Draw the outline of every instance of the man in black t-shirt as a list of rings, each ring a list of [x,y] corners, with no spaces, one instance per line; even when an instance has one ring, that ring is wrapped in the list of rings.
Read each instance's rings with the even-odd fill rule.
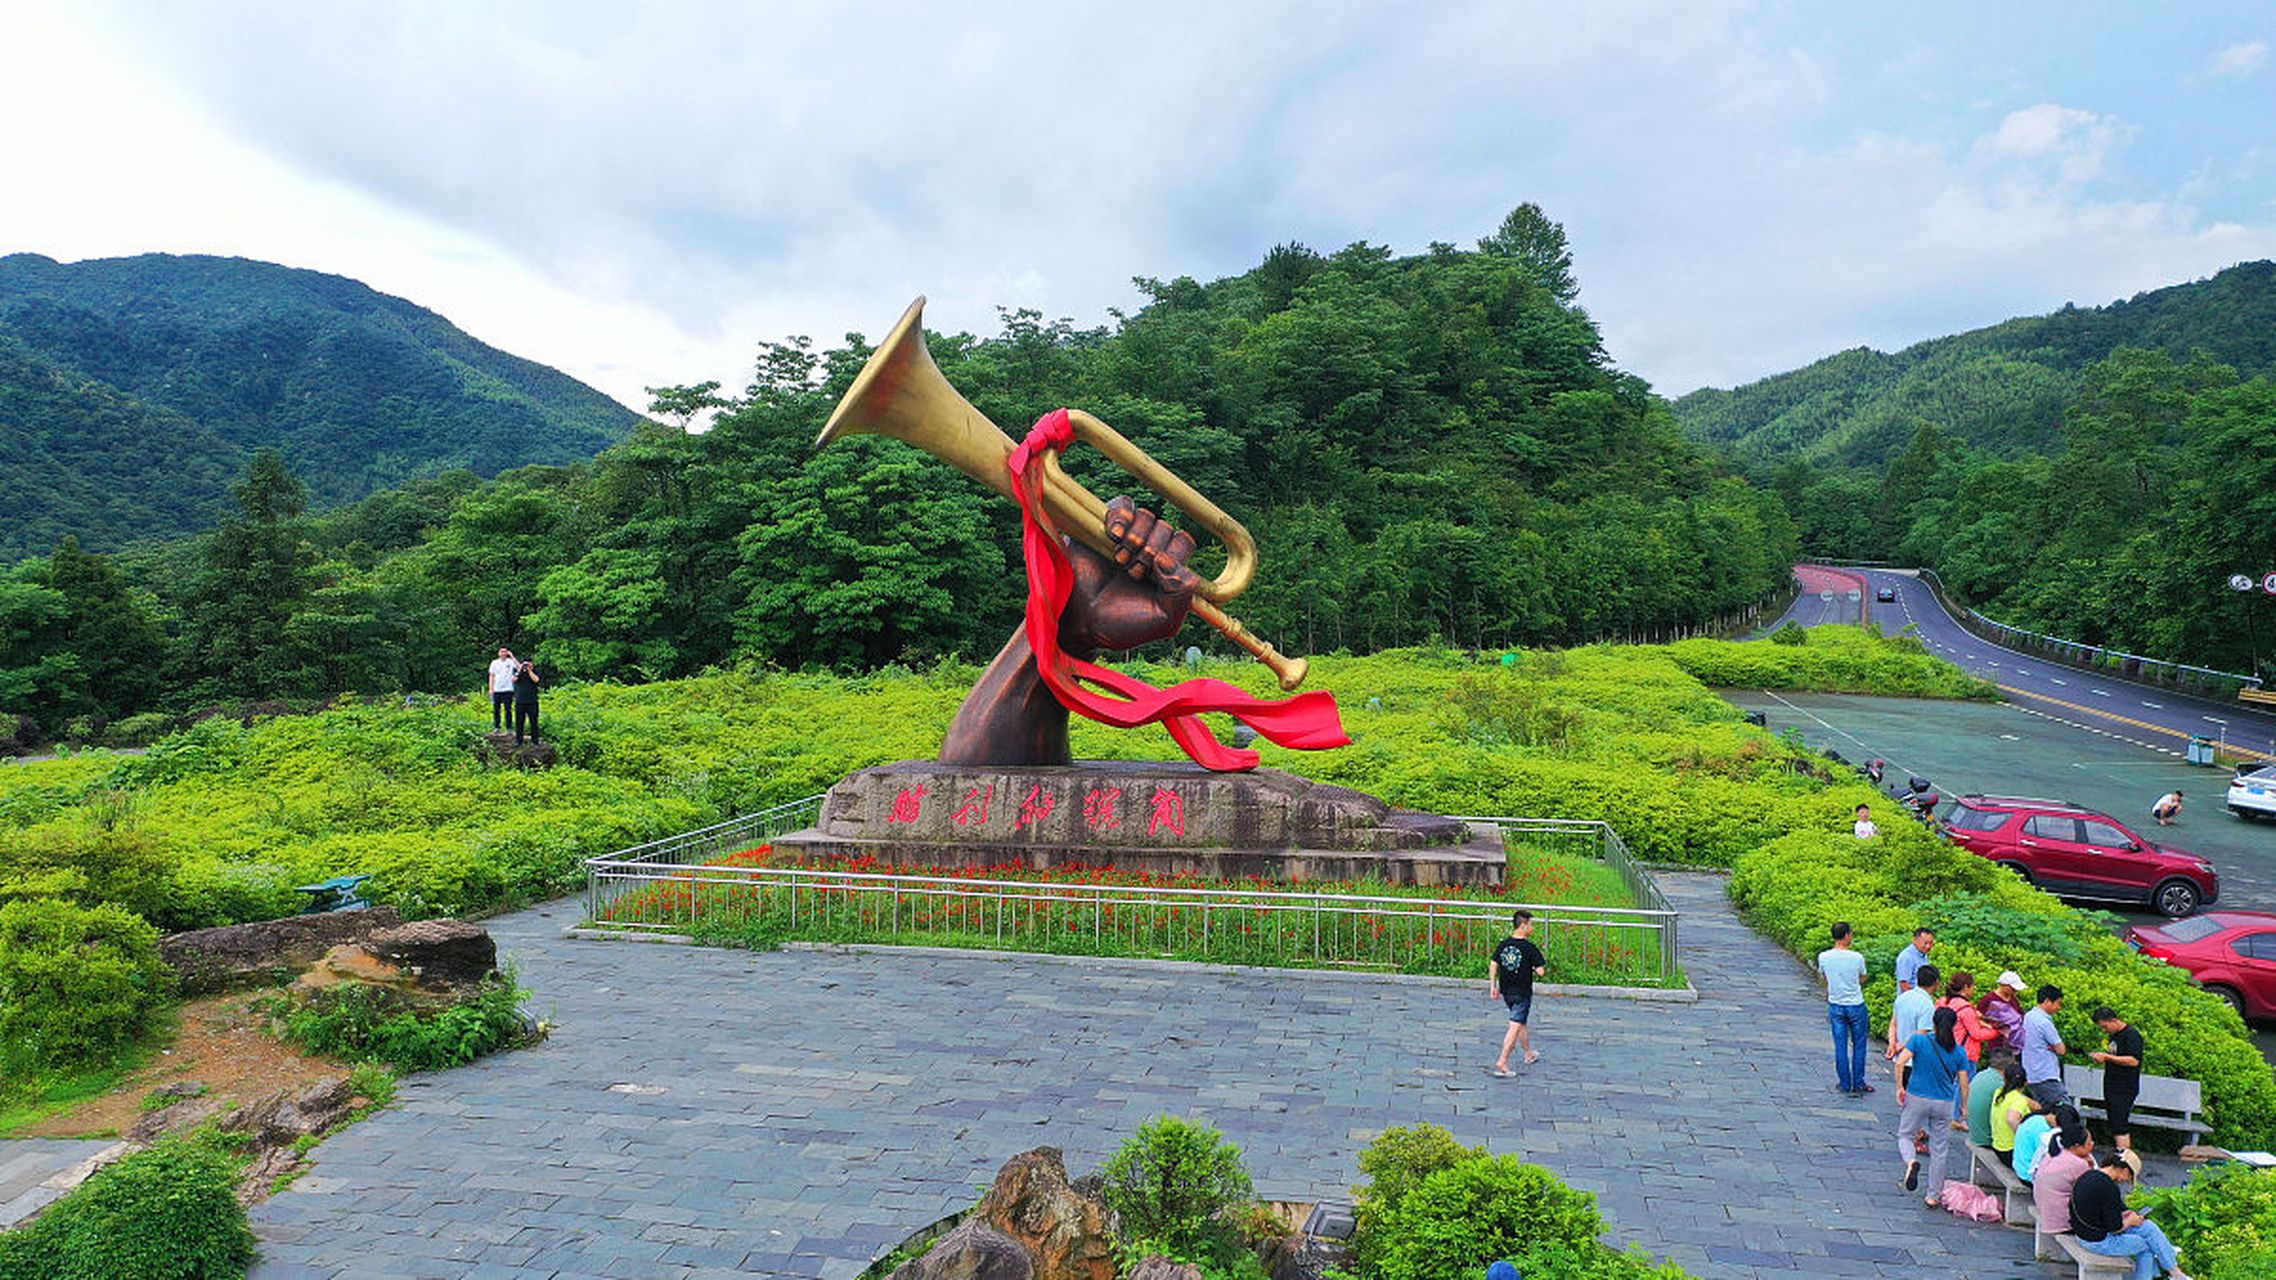
[[[1520,909],[1513,913],[1513,932],[1496,946],[1489,967],[1489,994],[1503,1001],[1509,1011],[1509,1023],[1499,1057],[1489,1073],[1502,1078],[1513,1075],[1508,1063],[1513,1050],[1522,1044],[1525,1064],[1535,1063],[1540,1056],[1531,1046],[1528,1022],[1535,978],[1545,972],[1545,955],[1531,939],[1534,925],[1532,913]]]
[[[2130,1112],[2138,1096],[2144,1050],[2142,1034],[2105,1006],[2094,1010],[2093,1019],[2109,1039],[2107,1050],[2092,1052],[2089,1057],[2104,1067],[2103,1087],[2104,1100],[2114,1141],[2119,1150],[2130,1150]]]

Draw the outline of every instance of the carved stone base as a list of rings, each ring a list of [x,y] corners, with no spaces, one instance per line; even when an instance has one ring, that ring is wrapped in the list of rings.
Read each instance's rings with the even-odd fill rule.
[[[1272,770],[1218,774],[1193,765],[1152,762],[1087,762],[1070,767],[992,767],[905,761],[850,774],[830,790],[818,826],[773,841],[778,858],[871,857],[888,867],[1107,864],[1130,870],[1221,878],[1260,876],[1274,880],[1382,879],[1395,884],[1500,885],[1506,860],[1498,833],[1435,815],[1393,808],[1374,796]]]

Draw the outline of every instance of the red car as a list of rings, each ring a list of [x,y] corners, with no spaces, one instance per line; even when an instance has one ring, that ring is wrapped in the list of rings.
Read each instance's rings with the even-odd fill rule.
[[[2246,1018],[2276,1018],[2276,914],[2253,911],[2221,911],[2154,926],[2131,926],[2124,935],[2126,942],[2144,955],[2186,969],[2202,986],[2226,1000]]]
[[[1942,833],[1959,845],[2012,869],[2042,889],[2060,896],[2144,905],[2171,919],[2185,917],[2218,900],[2218,878],[2211,863],[2196,855],[2143,838],[2111,816],[2069,802],[2016,797],[1972,795],[1961,797],[1943,822]]]

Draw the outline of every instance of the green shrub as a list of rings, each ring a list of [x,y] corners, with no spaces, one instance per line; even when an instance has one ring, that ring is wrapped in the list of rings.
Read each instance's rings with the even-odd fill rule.
[[[2238,1162],[2204,1166],[2183,1186],[2142,1191],[2131,1197],[2135,1207],[2151,1212],[2181,1252],[2190,1275],[2200,1280],[2276,1280],[2276,1171],[2256,1169]]]
[[[234,1191],[239,1162],[209,1135],[170,1137],[99,1171],[24,1228],[0,1234],[0,1280],[239,1280],[256,1254],[256,1241]]]
[[[123,718],[110,724],[104,736],[105,744],[116,747],[139,748],[149,746],[173,732],[174,718],[162,712],[147,712]]]
[[[1228,1257],[1237,1246],[1227,1212],[1253,1199],[1253,1189],[1241,1161],[1239,1148],[1224,1140],[1220,1132],[1205,1124],[1166,1115],[1148,1120],[1110,1157],[1102,1169],[1104,1199],[1118,1213],[1125,1238],[1145,1242],[1181,1258]]]
[[[1480,1274],[1485,1263],[1498,1259],[1517,1260],[1529,1250],[1558,1250],[1584,1256],[1605,1249],[1596,1239],[1607,1228],[1590,1193],[1566,1186],[1546,1169],[1512,1155],[1473,1157],[1431,1173],[1404,1195],[1397,1211],[1383,1225],[1378,1271],[1383,1280],[1446,1280]]]
[[[155,1031],[173,989],[173,974],[159,957],[156,931],[140,918],[112,905],[84,908],[55,899],[31,899],[0,904],[0,1066],[27,1075],[102,1064]]]
[[[1785,646],[1801,646],[1808,642],[1809,631],[1793,621],[1788,620],[1775,629],[1768,638],[1773,643]]]
[[[457,1067],[520,1042],[527,1033],[519,1007],[526,994],[509,974],[486,982],[472,998],[435,1012],[407,1007],[401,997],[386,987],[350,982],[322,990],[304,1006],[276,1011],[277,1028],[284,1038],[312,1052],[356,1061],[384,1063],[404,1073]]]
[[[1368,1184],[1355,1190],[1356,1227],[1353,1248],[1363,1272],[1376,1270],[1389,1237],[1386,1225],[1394,1221],[1408,1193],[1436,1172],[1487,1154],[1483,1147],[1464,1147],[1447,1130],[1433,1124],[1387,1128],[1358,1155],[1359,1170],[1369,1178]]]

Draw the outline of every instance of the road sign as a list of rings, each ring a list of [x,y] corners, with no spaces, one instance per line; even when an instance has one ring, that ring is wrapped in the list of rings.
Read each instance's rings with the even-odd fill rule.
[[[2254,586],[2253,578],[2249,574],[2237,573],[2230,576],[2227,583],[2231,589],[2240,592],[2244,592],[2252,590]]]
[[[2263,591],[2271,595],[2276,595],[2276,571],[2268,574],[2262,579],[2261,584]]]
[[[1826,602],[1830,602],[1835,598],[1834,593],[1830,590],[1825,590],[1820,592],[1820,600]]]

